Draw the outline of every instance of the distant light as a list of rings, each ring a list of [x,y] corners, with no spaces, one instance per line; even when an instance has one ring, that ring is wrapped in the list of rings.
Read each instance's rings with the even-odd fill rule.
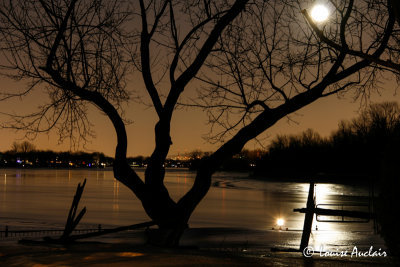
[[[123,252],[116,254],[121,257],[133,257],[144,256],[144,254],[143,253],[131,252]]]
[[[328,8],[324,5],[320,4],[316,4],[311,11],[311,16],[314,21],[318,22],[322,22],[326,20],[327,20],[328,16],[329,16],[329,12]]]
[[[284,224],[284,219],[280,218],[277,220],[277,225],[279,226],[283,226]]]

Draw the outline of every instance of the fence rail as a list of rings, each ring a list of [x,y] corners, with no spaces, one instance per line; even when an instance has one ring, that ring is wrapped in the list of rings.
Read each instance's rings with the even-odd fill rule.
[[[9,230],[9,226],[6,226],[4,230],[0,231],[0,239],[4,239],[14,237],[36,236],[56,235],[60,234],[59,235],[63,234],[64,230],[65,229],[49,229],[27,230]],[[104,231],[109,229],[102,229],[101,225],[99,225],[98,228],[80,229],[76,229],[72,232],[75,234],[84,234]]]

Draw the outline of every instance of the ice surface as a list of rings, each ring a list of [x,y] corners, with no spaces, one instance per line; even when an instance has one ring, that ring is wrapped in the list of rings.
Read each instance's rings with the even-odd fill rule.
[[[87,206],[87,212],[80,225],[81,228],[96,227],[100,223],[103,228],[134,224],[149,220],[139,201],[130,190],[114,179],[112,170],[74,169],[68,170],[46,169],[0,169],[0,230],[8,224],[9,230],[24,229],[62,229],[78,183],[87,177],[87,183],[79,207]],[[303,226],[304,214],[296,213],[292,209],[305,207],[309,184],[270,182],[249,179],[245,173],[221,172],[214,175],[212,187],[207,195],[194,212],[189,223],[191,228],[198,229],[186,233],[183,241],[189,243],[194,240],[201,241],[203,237],[216,246],[222,242],[232,242],[240,246],[250,242],[255,246],[269,245],[295,248],[300,243],[301,231]],[[314,221],[313,228],[318,227],[318,231],[313,231],[309,243],[316,248],[337,249],[352,249],[355,245],[360,247],[383,246],[383,242],[378,236],[373,234],[372,223],[321,223]],[[317,203],[330,204],[335,203],[365,203],[368,199],[368,190],[364,187],[327,184],[320,184],[316,187]],[[172,198],[177,200],[187,192],[193,184],[195,173],[185,170],[167,171],[165,181]],[[286,221],[282,231],[277,230],[276,220],[281,217]],[[139,175],[143,176],[143,170],[138,170]],[[196,236],[196,238],[187,238],[188,235]]]

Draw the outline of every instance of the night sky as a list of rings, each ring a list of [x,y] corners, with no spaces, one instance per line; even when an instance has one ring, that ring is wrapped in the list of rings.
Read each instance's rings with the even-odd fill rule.
[[[296,134],[308,128],[314,129],[323,136],[327,136],[336,129],[339,121],[343,119],[350,119],[356,116],[360,106],[360,99],[354,101],[352,91],[343,97],[331,96],[327,98],[320,99],[290,116],[291,120],[283,119],[259,137],[263,145],[267,146],[270,140],[277,134]],[[198,149],[205,151],[212,151],[218,148],[218,144],[209,144],[203,137],[209,130],[206,113],[199,109],[188,108],[175,111],[171,127],[172,144],[169,155],[172,156]],[[127,126],[128,136],[128,156],[135,156],[139,155],[150,156],[154,147],[154,133],[153,128],[157,118],[154,109],[131,101],[125,108],[125,117],[134,122]],[[116,141],[115,132],[109,120],[97,109],[90,104],[89,116],[94,126],[96,137],[84,146],[81,143],[79,148],[72,148],[72,150],[84,150],[90,152],[99,151],[113,157]],[[43,99],[48,98],[42,93],[37,91],[25,98],[9,100],[0,104],[0,112],[23,114],[33,112]],[[42,133],[33,141],[37,148],[43,150],[49,149],[57,151],[63,151],[70,150],[71,146],[68,140],[59,145],[57,133],[54,131],[48,134]],[[374,102],[391,101],[399,101],[400,97],[396,92],[397,83],[389,78],[382,83],[382,87],[387,89],[372,93],[370,101]],[[17,133],[13,130],[0,129],[1,138],[0,151],[9,150],[13,141],[23,141],[24,132]],[[0,88],[10,89],[16,86],[24,86],[23,83],[12,82],[2,77]],[[128,89],[134,89],[141,92],[142,81],[132,81],[128,82]],[[189,85],[182,97],[193,95],[195,90],[194,86]],[[245,148],[251,149],[260,148],[258,142],[250,141]],[[144,93],[144,101],[150,101]],[[7,119],[1,117],[2,123]]]

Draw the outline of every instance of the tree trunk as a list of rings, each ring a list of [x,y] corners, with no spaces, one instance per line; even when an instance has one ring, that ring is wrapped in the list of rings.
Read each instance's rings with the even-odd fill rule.
[[[156,246],[167,247],[179,247],[179,242],[184,232],[188,227],[187,223],[183,221],[176,221],[174,224],[169,227],[160,227],[157,229],[148,229],[146,233],[147,233],[148,243]]]
[[[169,195],[164,193],[160,194],[154,194],[154,188],[148,196],[155,196],[145,198],[142,202],[144,208],[149,217],[158,225],[158,229],[152,229],[147,231],[148,241],[151,244],[166,247],[179,247],[179,241],[185,229],[188,229],[188,220],[191,214],[185,214],[184,210],[180,209],[178,205],[169,197]]]

